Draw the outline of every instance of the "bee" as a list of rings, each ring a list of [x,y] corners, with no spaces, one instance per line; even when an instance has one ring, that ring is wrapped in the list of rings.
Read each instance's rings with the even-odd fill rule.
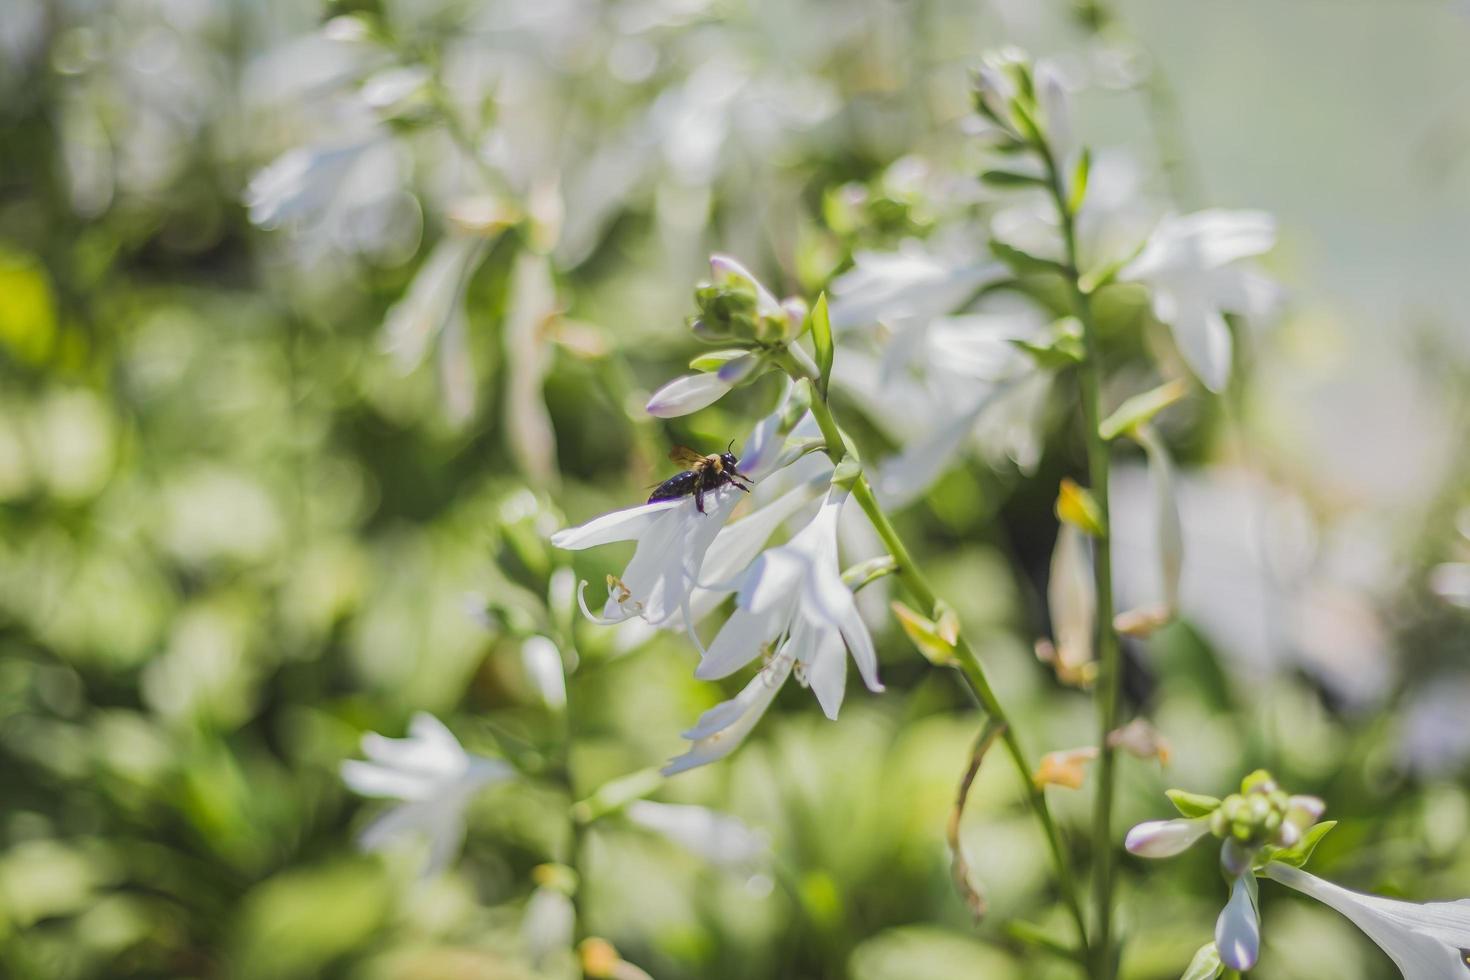
[[[738,461],[729,448],[723,453],[701,454],[682,446],[676,446],[669,453],[669,459],[686,467],[685,471],[666,480],[656,487],[648,499],[648,503],[679,498],[690,494],[694,494],[697,511],[704,513],[704,495],[728,484],[746,492],[750,491],[749,478],[738,472]]]

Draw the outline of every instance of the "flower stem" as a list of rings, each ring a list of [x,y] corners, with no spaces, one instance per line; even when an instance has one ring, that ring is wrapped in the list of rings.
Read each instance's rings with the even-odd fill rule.
[[[1004,727],[1001,738],[1027,792],[1029,802],[1042,829],[1054,862],[1059,890],[1076,924],[1079,945],[1085,958],[1088,948],[1087,931],[1070,865],[1042,789],[1035,785],[1031,777],[1032,771],[1018,737],[989,681],[983,664],[962,633],[955,642],[957,665],[991,719]],[[895,573],[924,613],[929,614],[937,604],[937,596],[904,542],[878,502],[865,475],[858,475],[851,492],[869,518],[896,564]],[[850,444],[832,414],[829,406],[813,384],[812,413],[827,443],[827,452],[835,464],[841,462]]]
[[[1102,376],[1097,330],[1089,293],[1082,287],[1076,239],[1075,218],[1056,159],[1045,141],[1037,147],[1046,167],[1050,191],[1059,215],[1065,246],[1065,274],[1074,313],[1082,327],[1085,358],[1078,371],[1091,491],[1101,514],[1103,534],[1097,538],[1093,563],[1098,615],[1097,631],[1098,675],[1095,688],[1099,717],[1099,763],[1093,822],[1093,892],[1095,915],[1092,947],[1094,980],[1112,980],[1117,960],[1113,955],[1111,935],[1114,855],[1111,826],[1116,769],[1116,752],[1107,735],[1118,727],[1121,687],[1121,662],[1119,642],[1113,622],[1112,574],[1109,536],[1111,524],[1108,489],[1110,464],[1109,447],[1100,432],[1100,396]]]

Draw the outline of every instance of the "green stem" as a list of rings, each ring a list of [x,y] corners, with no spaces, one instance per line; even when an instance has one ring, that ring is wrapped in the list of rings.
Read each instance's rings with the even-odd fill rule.
[[[1094,980],[1111,980],[1115,971],[1111,934],[1114,881],[1114,851],[1111,827],[1116,771],[1116,753],[1107,736],[1119,725],[1121,685],[1121,662],[1119,642],[1113,623],[1112,574],[1109,537],[1111,524],[1108,489],[1110,461],[1108,445],[1100,433],[1102,371],[1096,326],[1089,294],[1081,285],[1074,218],[1057,161],[1044,141],[1037,147],[1046,166],[1051,194],[1059,214],[1065,247],[1066,279],[1074,312],[1082,327],[1085,360],[1078,370],[1091,491],[1102,515],[1104,536],[1097,538],[1093,563],[1098,615],[1097,631],[1098,675],[1095,688],[1099,717],[1099,764],[1093,823],[1094,856],[1093,885],[1095,916],[1092,947]]]
[[[1028,800],[1043,831],[1055,866],[1059,890],[1076,924],[1079,945],[1085,952],[1088,947],[1087,931],[1070,865],[1043,791],[1032,781],[1032,771],[1018,737],[989,681],[983,663],[962,634],[954,645],[958,666],[984,709],[994,721],[1005,726],[1001,736],[1028,796]],[[878,502],[865,476],[860,474],[854,482],[852,494],[869,518],[896,564],[895,573],[922,611],[929,615],[937,604],[937,596],[904,542]],[[841,462],[850,444],[813,383],[812,413],[827,443],[827,452],[835,464]]]

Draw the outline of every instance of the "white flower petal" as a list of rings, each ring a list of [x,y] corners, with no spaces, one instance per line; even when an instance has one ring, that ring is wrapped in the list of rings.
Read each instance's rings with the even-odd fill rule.
[[[695,672],[696,679],[716,680],[730,675],[757,657],[763,644],[774,638],[781,624],[772,622],[773,617],[756,615],[744,609],[737,608],[721,629],[701,660]]]
[[[383,797],[410,800],[423,799],[433,793],[434,785],[432,778],[422,774],[398,770],[358,760],[344,760],[340,767],[340,775],[346,785],[354,792],[364,796]]]
[[[666,384],[651,396],[645,409],[652,417],[671,418],[689,414],[711,405],[731,389],[731,385],[714,373],[702,373],[682,376]]]
[[[1415,980],[1462,980],[1468,974],[1461,950],[1470,948],[1470,900],[1421,904],[1384,898],[1350,891],[1296,868],[1273,862],[1261,870],[1262,875],[1303,893],[1333,908],[1353,922],[1393,960],[1405,977]]]
[[[839,633],[831,630],[810,630],[805,635],[793,633],[791,648],[794,654],[806,662],[808,682],[824,713],[830,719],[836,720],[845,694],[847,656]]]
[[[792,661],[788,656],[775,660],[759,672],[735,698],[707,711],[684,737],[695,742],[686,753],[670,761],[661,771],[668,776],[718,760],[733,751],[750,732],[769,706],[792,669]]]
[[[668,500],[632,507],[602,515],[580,526],[561,530],[550,536],[551,543],[556,547],[569,550],[579,550],[613,542],[639,539],[660,515],[681,505],[682,500]]]
[[[628,819],[635,824],[659,834],[681,847],[713,864],[728,866],[747,866],[760,860],[768,851],[769,846],[765,835],[753,830],[738,818],[700,806],[668,804],[636,799],[625,810]]]
[[[1219,311],[1201,303],[1160,290],[1154,296],[1154,310],[1159,319],[1169,325],[1179,351],[1194,372],[1211,391],[1219,392],[1224,389],[1230,373],[1233,343],[1229,327]]]

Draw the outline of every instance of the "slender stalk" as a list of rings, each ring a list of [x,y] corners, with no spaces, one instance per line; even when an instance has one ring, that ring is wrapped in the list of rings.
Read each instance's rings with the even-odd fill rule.
[[[1121,689],[1121,652],[1113,621],[1113,592],[1109,534],[1111,525],[1108,490],[1110,465],[1109,448],[1100,431],[1100,394],[1102,378],[1098,337],[1089,294],[1081,285],[1074,218],[1058,163],[1045,141],[1037,147],[1046,166],[1050,191],[1058,212],[1065,245],[1065,275],[1075,315],[1081,324],[1085,358],[1078,372],[1091,491],[1101,513],[1104,533],[1096,542],[1093,566],[1098,608],[1097,645],[1099,670],[1095,688],[1099,717],[1099,764],[1093,823],[1094,856],[1093,877],[1094,918],[1091,950],[1094,957],[1093,974],[1094,980],[1112,980],[1115,970],[1111,933],[1114,880],[1114,851],[1111,828],[1116,769],[1116,753],[1107,736],[1118,727]]]
[[[1085,959],[1089,949],[1086,926],[1072,871],[1043,791],[1032,780],[1032,770],[1018,737],[988,679],[983,663],[962,634],[957,639],[955,650],[958,666],[985,710],[994,721],[1004,726],[1001,738],[1027,792],[1029,803],[1042,829],[1054,862],[1059,890],[1076,924],[1078,943]],[[895,573],[920,608],[927,613],[935,608],[937,596],[919,566],[878,502],[865,476],[860,474],[853,485],[852,494],[869,518],[896,564]],[[827,451],[834,463],[840,462],[846,454],[847,439],[832,414],[829,406],[813,386],[812,413],[827,443]]]

